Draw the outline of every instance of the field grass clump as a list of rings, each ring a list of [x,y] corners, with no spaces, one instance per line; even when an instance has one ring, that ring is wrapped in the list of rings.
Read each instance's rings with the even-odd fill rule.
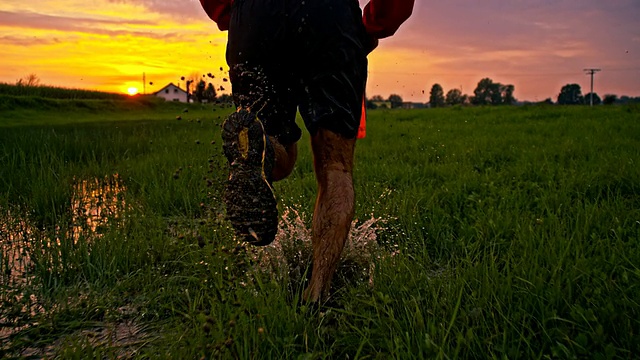
[[[337,275],[329,303],[317,308],[299,301],[309,270],[309,231],[316,191],[308,135],[300,141],[298,163],[289,179],[275,184],[282,219],[278,243],[259,252],[237,243],[223,213],[222,194],[227,173],[220,142],[220,123],[232,108],[168,103],[126,105],[112,99],[83,106],[64,101],[27,107],[3,108],[0,123],[0,268],[0,357],[41,356],[55,357],[284,358],[634,358],[640,351],[640,158],[640,111],[635,107],[577,107],[543,106],[370,111],[367,138],[356,143],[356,219],[351,243]]]

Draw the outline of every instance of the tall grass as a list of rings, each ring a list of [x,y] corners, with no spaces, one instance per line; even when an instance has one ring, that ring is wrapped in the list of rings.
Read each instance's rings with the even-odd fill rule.
[[[90,90],[65,88],[59,87],[42,85],[32,86],[17,84],[0,83],[0,95],[22,96],[48,98],[49,99],[65,99],[69,100],[86,99],[119,100],[125,99],[129,96],[122,94],[112,93]]]
[[[30,276],[19,288],[2,285],[0,328],[12,329],[0,350],[0,357],[30,354],[205,358],[534,358],[633,358],[640,350],[640,168],[640,113],[636,107],[583,108],[579,107],[465,108],[423,110],[371,111],[367,138],[357,143],[355,178],[358,226],[371,219],[385,219],[386,223],[365,235],[376,242],[371,251],[372,279],[344,266],[338,274],[330,303],[319,310],[300,303],[300,291],[304,286],[308,255],[295,252],[296,238],[307,235],[316,192],[307,134],[300,143],[298,165],[289,179],[275,184],[282,212],[292,208],[299,218],[282,220],[294,250],[275,249],[299,275],[293,277],[265,271],[254,252],[234,242],[220,202],[226,171],[219,144],[219,122],[230,109],[178,105],[166,104],[98,112],[64,104],[55,116],[48,110],[11,110],[15,118],[28,113],[29,120],[0,123],[0,210],[18,217],[43,233],[41,237],[23,236],[32,246]],[[127,210],[97,233],[82,240],[64,235],[73,222],[74,184],[83,179],[102,179],[115,175],[121,180]],[[141,330],[118,341],[86,335],[95,328],[105,334],[126,324]]]

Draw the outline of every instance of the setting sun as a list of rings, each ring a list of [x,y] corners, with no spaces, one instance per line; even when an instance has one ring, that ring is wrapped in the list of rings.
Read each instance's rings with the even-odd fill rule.
[[[134,95],[138,94],[138,89],[134,87],[129,87],[127,91],[130,96],[134,96]]]

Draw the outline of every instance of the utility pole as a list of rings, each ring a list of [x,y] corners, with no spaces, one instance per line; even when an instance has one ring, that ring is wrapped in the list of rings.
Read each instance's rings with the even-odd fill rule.
[[[588,69],[584,69],[584,71],[591,77],[591,81],[590,100],[590,106],[593,106],[593,84],[594,74],[597,72],[601,71],[601,69],[594,68],[590,68]]]

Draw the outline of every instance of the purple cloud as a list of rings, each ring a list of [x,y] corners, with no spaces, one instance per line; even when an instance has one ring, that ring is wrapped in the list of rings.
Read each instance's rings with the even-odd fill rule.
[[[21,28],[52,30],[68,32],[76,32],[112,36],[131,36],[165,40],[172,39],[180,39],[187,36],[178,32],[166,32],[154,30],[145,31],[124,29],[108,29],[109,25],[131,26],[152,25],[155,23],[144,20],[114,19],[101,19],[85,17],[75,17],[50,15],[31,12],[18,12],[0,11],[0,23],[5,26]],[[9,43],[17,39],[7,39],[3,43]]]
[[[46,45],[53,44],[57,44],[61,42],[58,38],[49,38],[43,39],[38,37],[32,36],[31,37],[25,36],[0,36],[0,44],[20,46]]]
[[[195,0],[169,1],[163,0],[107,0],[111,3],[125,3],[138,5],[142,6],[152,12],[177,18],[186,19],[208,19],[204,11],[201,6],[199,1]]]

